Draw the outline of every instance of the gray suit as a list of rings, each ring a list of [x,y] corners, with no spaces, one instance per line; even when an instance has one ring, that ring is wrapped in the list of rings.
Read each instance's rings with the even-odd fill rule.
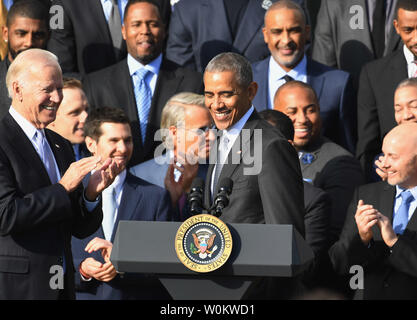
[[[364,64],[375,59],[375,54],[372,44],[371,31],[370,31],[366,0],[322,0],[320,9],[317,18],[318,22],[316,26],[313,47],[312,58],[324,64],[347,71],[353,75],[356,81],[361,69]],[[385,47],[384,56],[394,51],[399,47],[400,39],[396,33],[394,27],[392,27],[388,36],[388,40]],[[358,28],[355,27],[355,21],[357,24],[359,18],[363,18],[363,25]],[[396,1],[393,1],[393,5],[395,9]],[[392,23],[392,16],[389,17]]]
[[[346,211],[355,187],[364,183],[364,177],[358,160],[354,158],[352,154],[338,145],[323,137],[302,151],[303,155],[300,159],[300,164],[303,178],[307,180],[312,181],[313,185],[326,191],[330,196],[332,203],[332,208],[330,224],[331,242],[337,240],[344,223]]]
[[[165,188],[164,181],[167,171],[169,167],[169,158],[167,154],[164,154],[160,156],[149,160],[130,168],[130,173],[160,187]]]

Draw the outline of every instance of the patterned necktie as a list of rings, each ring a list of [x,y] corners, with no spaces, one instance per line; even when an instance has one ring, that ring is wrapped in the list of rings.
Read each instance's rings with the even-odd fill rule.
[[[284,76],[280,79],[284,79],[286,83],[294,80],[291,76],[287,75]]]
[[[142,138],[143,145],[145,143],[147,123],[150,109],[151,105],[152,95],[150,87],[146,84],[145,77],[150,71],[144,68],[141,68],[135,72],[133,76],[134,84],[134,90],[139,119]]]
[[[218,151],[217,154],[217,160],[215,168],[214,179],[213,181],[212,196],[214,200],[214,191],[216,190],[216,186],[222,170],[223,165],[226,163],[228,152],[227,153],[229,140],[226,135],[222,135],[220,138]]]
[[[58,178],[53,154],[51,149],[44,135],[43,131],[39,130],[38,130],[35,135],[35,141],[38,147],[40,156],[46,170],[50,179],[52,184],[54,184],[58,182]]]
[[[393,222],[393,228],[396,234],[403,234],[403,233],[408,223],[408,219],[410,204],[413,199],[414,201],[414,198],[410,191],[403,191],[400,196],[401,196],[402,200],[401,204],[398,210],[395,214]]]
[[[116,59],[119,55],[119,51],[121,48],[123,40],[121,30],[121,19],[117,0],[111,0],[112,4],[112,9],[110,14],[108,23],[109,25],[109,29],[112,40],[113,46],[115,49]]]
[[[111,238],[113,230],[115,219],[115,215],[117,206],[116,199],[116,192],[114,186],[110,186],[102,192],[102,199],[103,219],[102,224],[104,235],[106,240],[111,241]]]

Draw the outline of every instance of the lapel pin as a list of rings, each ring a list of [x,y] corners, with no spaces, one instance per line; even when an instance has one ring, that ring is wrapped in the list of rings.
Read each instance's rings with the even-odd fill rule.
[[[268,10],[270,6],[271,7],[272,5],[272,1],[270,0],[263,0],[262,4],[261,5],[263,9]]]
[[[58,148],[59,148],[61,147],[57,144],[54,145]]]

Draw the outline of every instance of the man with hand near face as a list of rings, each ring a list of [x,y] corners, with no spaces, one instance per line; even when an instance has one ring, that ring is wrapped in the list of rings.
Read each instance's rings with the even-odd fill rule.
[[[417,223],[417,217],[415,212],[417,205],[417,123],[404,123],[391,130],[384,139],[382,149],[384,153],[383,166],[387,173],[387,180],[361,186],[356,189],[348,211],[347,218],[339,241],[333,245],[329,252],[335,269],[340,273],[347,274],[353,265],[360,265],[363,269],[362,288],[358,288],[355,293],[355,299],[397,299],[404,300],[417,298],[417,245],[416,241]]]
[[[63,99],[57,113],[55,121],[49,124],[48,128],[59,134],[66,139],[70,141],[74,149],[75,157],[77,161],[89,155],[89,153],[85,146],[84,142],[85,138],[84,133],[84,126],[88,113],[88,101],[82,89],[82,85],[80,81],[74,78],[63,78]]]
[[[59,135],[45,128],[55,120],[57,110],[62,100],[62,73],[56,57],[49,52],[39,49],[29,49],[19,54],[10,66],[7,74],[6,81],[12,102],[9,112],[0,123],[0,201],[1,205],[0,220],[0,299],[74,299],[74,279],[70,240],[72,236],[83,238],[93,233],[101,225],[102,213],[99,203],[101,191],[111,184],[118,172],[118,165],[111,159],[102,160],[98,157],[91,157],[75,162],[71,145]],[[63,287],[51,285],[50,270],[58,268],[64,283]],[[96,169],[84,190],[81,185],[82,180],[92,169]]]
[[[11,97],[9,96],[5,81],[7,71],[10,65],[19,53],[31,48],[36,48],[45,49],[48,41],[49,35],[48,23],[49,19],[48,9],[42,3],[37,0],[23,0],[13,4],[10,9],[7,16],[6,24],[2,29],[2,38],[0,41],[5,41],[8,48],[8,53],[4,59],[0,63],[0,119],[7,114],[11,104]]]
[[[168,221],[172,219],[170,198],[167,191],[130,174],[126,169],[133,152],[133,141],[128,119],[120,108],[113,108],[103,107],[90,112],[85,124],[86,146],[92,154],[104,160],[109,159],[117,163],[121,171],[110,186],[103,191],[103,200],[102,204],[103,220],[101,227],[93,234],[87,238],[82,240],[73,238],[72,244],[75,265],[79,267],[76,277],[77,300],[99,300],[154,299],[166,299],[170,297],[157,279],[151,276],[143,275],[119,275],[109,259],[115,234],[119,220]]]

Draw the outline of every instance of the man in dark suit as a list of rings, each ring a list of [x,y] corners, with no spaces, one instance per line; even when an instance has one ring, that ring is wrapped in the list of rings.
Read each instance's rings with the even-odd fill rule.
[[[91,0],[87,1],[79,0],[52,0],[52,6],[59,5],[63,10],[64,17],[63,26],[52,29],[51,38],[48,44],[48,50],[57,55],[64,74],[81,76],[99,70],[114,64],[125,58],[126,54],[126,46],[120,34],[124,13],[128,0]],[[168,20],[170,13],[169,0],[154,0],[163,9],[162,14],[164,21]]]
[[[205,96],[205,103],[211,114],[218,130],[223,133],[210,152],[210,162],[205,187],[205,203],[207,207],[218,192],[222,178],[229,177],[233,182],[233,188],[228,206],[224,210],[220,217],[223,221],[237,223],[255,223],[292,224],[304,236],[304,208],[302,178],[298,160],[294,149],[281,133],[264,120],[260,119],[252,104],[258,85],[252,81],[252,74],[249,62],[243,57],[234,53],[223,53],[212,59],[204,72]],[[255,154],[253,159],[248,158]]]
[[[356,156],[360,161],[368,182],[374,180],[372,176],[373,168],[372,168],[376,155],[380,153],[383,136],[396,125],[394,115],[393,103],[395,90],[398,84],[404,79],[417,76],[417,64],[414,63],[417,59],[417,38],[414,36],[417,31],[417,2],[412,0],[398,0],[398,5],[397,16],[394,22],[395,29],[400,36],[404,44],[399,50],[381,59],[371,62],[363,67],[360,77],[358,96],[358,140],[356,152]]]
[[[62,74],[55,55],[40,49],[30,49],[19,54],[10,66],[7,75],[7,85],[12,97],[12,105],[8,113],[0,123],[0,201],[1,205],[0,220],[0,299],[43,299],[74,298],[74,278],[70,240],[72,235],[81,238],[88,236],[98,228],[103,218],[98,198],[102,190],[111,184],[117,174],[118,166],[111,160],[103,161],[96,157],[91,157],[75,162],[71,145],[60,136],[44,128],[55,119],[56,112],[62,99]],[[84,191],[81,185],[82,180],[92,169],[96,169]],[[58,272],[53,280],[51,273]]]
[[[263,29],[264,40],[267,44],[271,56],[252,65],[254,76],[254,81],[258,82],[259,89],[253,103],[258,111],[269,109],[273,109],[273,101],[276,90],[283,84],[292,79],[302,81],[311,85],[318,95],[320,104],[320,112],[322,120],[322,133],[327,137],[351,152],[354,153],[356,145],[356,97],[349,74],[345,72],[323,65],[307,57],[304,52],[306,42],[310,37],[310,26],[306,23],[306,19],[302,8],[292,1],[282,0],[273,4],[268,10],[265,16],[265,25]]]
[[[129,54],[127,58],[113,66],[87,76],[84,83],[84,88],[91,106],[102,105],[110,105],[122,108],[130,119],[131,123],[134,142],[134,153],[131,160],[130,165],[134,165],[152,158],[155,149],[161,141],[154,141],[154,136],[160,125],[162,109],[169,98],[176,93],[184,91],[197,92],[202,92],[202,82],[201,75],[193,71],[181,68],[163,57],[162,50],[165,32],[158,9],[151,1],[133,0],[128,3],[124,17],[123,36],[126,41]]]
[[[374,60],[390,54],[400,47],[400,39],[393,26],[397,0],[346,0],[342,1],[322,0],[320,9],[317,18],[319,22],[316,26],[313,43],[312,58],[323,64],[349,72],[353,76],[356,89],[360,71],[365,64]]]
[[[30,48],[36,48],[45,49],[49,37],[48,22],[48,12],[46,8],[36,0],[23,0],[11,6],[8,13],[6,25],[2,30],[2,39],[7,43],[8,51],[7,55],[0,63],[0,119],[7,114],[11,104],[11,100],[6,85],[6,76],[9,66],[19,53]]]
[[[270,1],[248,0],[236,0],[232,1],[222,0],[181,0],[174,6],[169,29],[169,34],[167,46],[167,58],[181,65],[203,72],[206,65],[216,55],[223,52],[234,52],[244,55],[249,61],[254,62],[265,58],[269,53],[262,36],[263,19],[265,12],[275,0]],[[305,0],[296,0],[305,10]]]
[[[132,175],[126,169],[127,164],[133,152],[133,142],[128,117],[118,108],[103,107],[95,110],[90,113],[85,125],[86,143],[87,147],[91,153],[104,159],[110,158],[117,162],[122,170],[115,180],[103,193],[103,219],[102,226],[92,235],[82,240],[72,239],[72,249],[75,265],[79,267],[76,278],[77,299],[99,300],[160,299],[171,298],[158,280],[151,276],[143,276],[125,274],[119,276],[109,259],[112,245],[119,220],[161,221],[172,221],[171,204],[168,192],[161,188]]]
[[[48,129],[51,129],[66,139],[71,143],[74,150],[75,158],[77,161],[90,155],[84,144],[85,137],[84,134],[84,126],[88,113],[88,102],[85,94],[82,89],[82,85],[80,81],[74,78],[63,78],[63,87],[62,91],[63,95],[63,99],[57,111],[56,117],[54,121],[48,125]]]
[[[321,129],[320,106],[316,95],[312,87],[305,83],[298,81],[292,81],[286,83],[277,90],[274,101],[274,108],[286,114],[293,121],[295,133],[294,138],[294,146],[298,152],[303,178],[307,181],[329,193],[332,204],[329,238],[332,244],[337,240],[344,223],[346,211],[355,187],[364,183],[363,174],[359,163],[351,153],[321,135]]]
[[[348,215],[340,239],[330,250],[330,255],[335,269],[341,273],[348,274],[352,266],[359,266],[363,268],[362,276],[359,283],[355,283],[355,297],[359,299],[417,299],[417,245],[416,241],[417,223],[416,208],[417,200],[417,123],[406,123],[396,127],[389,132],[384,139],[383,144],[384,159],[382,163],[388,174],[386,182],[379,182],[362,186],[356,190],[349,208]]]

